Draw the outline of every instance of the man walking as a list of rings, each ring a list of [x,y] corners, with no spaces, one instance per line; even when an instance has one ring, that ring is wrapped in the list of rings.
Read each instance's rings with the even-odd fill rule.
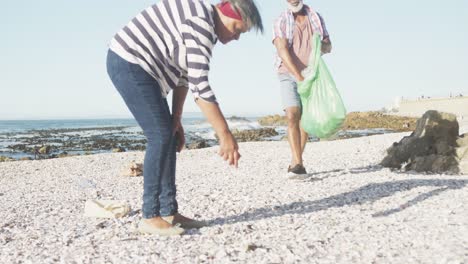
[[[302,0],[287,0],[288,10],[282,13],[276,21],[274,25],[273,42],[277,50],[276,68],[278,73],[283,107],[288,121],[288,140],[290,145],[292,156],[291,164],[288,167],[288,176],[307,174],[303,164],[302,156],[309,135],[301,128],[300,123],[302,112],[300,97],[297,91],[297,82],[303,81],[304,77],[301,73],[307,66],[311,52],[313,48],[312,34],[320,34],[322,41],[322,54],[331,52],[331,42],[322,17],[310,7],[304,4]]]

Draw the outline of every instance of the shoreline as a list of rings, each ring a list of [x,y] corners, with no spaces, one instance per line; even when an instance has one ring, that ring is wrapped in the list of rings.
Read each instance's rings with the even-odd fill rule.
[[[61,158],[65,157],[89,155],[101,153],[110,153],[132,151],[145,151],[146,141],[141,130],[132,119],[123,120],[119,119],[117,125],[110,125],[114,120],[98,120],[101,126],[91,126],[81,127],[72,120],[64,120],[65,124],[58,124],[59,127],[41,129],[34,126],[26,128],[19,132],[15,130],[7,132],[0,127],[0,148],[0,162],[7,161]],[[417,118],[403,116],[399,113],[365,112],[350,112],[347,116],[342,128],[336,135],[324,140],[326,141],[374,135],[395,133],[414,130]],[[240,142],[251,142],[280,141],[287,140],[285,121],[285,116],[274,115],[255,119],[233,116],[228,118],[235,138]],[[185,120],[186,132],[186,149],[196,149],[209,147],[218,145],[213,131],[205,119],[192,119]],[[468,118],[458,120],[460,127],[468,126]],[[308,141],[315,142],[321,140],[311,136]],[[94,123],[85,123],[89,125]]]
[[[45,121],[31,123],[13,122],[9,124],[0,124],[0,161],[43,159],[116,152],[135,151],[145,151],[146,140],[141,130],[132,119],[120,120],[97,120],[91,121],[87,120],[82,123],[72,120],[63,120],[59,122],[57,120]],[[275,116],[270,121],[269,116],[261,118],[250,118],[232,116],[227,119],[235,138],[240,142],[275,141],[285,140],[286,134],[286,127],[284,123],[284,117]],[[357,137],[378,134],[392,133],[397,131],[410,129],[412,120],[406,121],[405,117],[400,120],[393,117],[385,122],[381,122],[384,118],[380,115],[376,116],[373,112],[359,114],[350,113],[342,130],[328,140]],[[189,118],[183,120],[186,133],[186,148],[191,149],[208,147],[218,145],[214,132],[204,119]],[[318,141],[316,137],[310,136],[310,142]],[[407,123],[408,127],[402,127]]]

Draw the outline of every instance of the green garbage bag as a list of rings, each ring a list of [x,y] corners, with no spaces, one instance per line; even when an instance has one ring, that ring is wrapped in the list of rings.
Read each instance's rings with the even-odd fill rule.
[[[301,124],[303,128],[308,134],[313,135],[319,138],[327,138],[335,134],[344,122],[346,115],[346,110],[341,97],[337,89],[334,81],[326,65],[321,56],[321,40],[320,35],[314,33],[313,37],[314,49],[311,53],[308,67],[303,71],[304,81],[298,83],[298,92],[300,96],[302,105],[302,113]]]

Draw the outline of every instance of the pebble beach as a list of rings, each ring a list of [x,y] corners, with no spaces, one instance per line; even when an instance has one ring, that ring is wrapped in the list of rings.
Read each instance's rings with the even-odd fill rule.
[[[283,263],[468,263],[468,175],[449,175],[394,171],[378,165],[385,155],[388,147],[410,133],[405,132],[331,141],[309,142],[304,154],[305,166],[309,173],[306,177],[287,179],[286,169],[290,156],[288,143],[284,141],[239,143],[242,158],[238,169],[228,167],[217,154],[217,147],[194,150],[185,150],[178,156],[177,177],[179,209],[182,214],[207,221],[210,225],[199,230],[190,230],[180,237],[162,237],[139,234],[136,229],[141,216],[142,177],[122,177],[121,170],[132,161],[143,162],[143,152],[112,153],[54,159],[0,163],[0,263]],[[125,200],[131,207],[130,215],[118,219],[97,219],[84,216],[84,203],[91,199]],[[461,128],[462,133],[468,132],[468,125]]]

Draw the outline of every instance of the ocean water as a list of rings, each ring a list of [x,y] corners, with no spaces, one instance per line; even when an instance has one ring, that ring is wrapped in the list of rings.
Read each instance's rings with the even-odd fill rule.
[[[0,121],[0,155],[16,159],[25,157],[38,158],[37,150],[43,146],[52,146],[49,154],[57,156],[61,154],[77,155],[110,152],[117,147],[121,147],[127,150],[144,150],[146,141],[142,131],[134,119],[72,119],[68,120],[18,120]],[[203,140],[212,145],[216,144],[215,132],[201,114],[192,114],[182,120],[185,132],[186,143]],[[228,116],[227,121],[231,130],[250,130],[263,128],[257,121],[258,117],[237,118]],[[392,132],[384,129],[371,129],[369,130],[339,131],[337,136],[339,138],[362,136]],[[282,140],[286,133],[286,127],[279,126],[273,128],[278,132],[278,136],[270,137],[263,140]],[[311,136],[311,141],[318,140]]]
[[[0,134],[11,133],[16,133],[20,134],[31,131],[36,130],[59,129],[93,128],[98,127],[106,127],[129,126],[137,126],[137,123],[132,119],[74,119],[72,120],[10,120],[0,121]]]
[[[58,154],[65,151],[69,154],[82,154],[86,152],[96,153],[105,152],[109,152],[109,149],[105,150],[97,150],[96,142],[109,141],[126,142],[133,146],[139,143],[143,147],[145,138],[142,133],[142,131],[134,119],[94,119],[52,120],[14,120],[0,121],[0,155],[17,159],[23,157],[35,157],[33,148],[39,148],[44,145],[56,147],[52,154]],[[186,136],[187,143],[196,140],[202,140],[215,141],[216,139],[214,131],[206,120],[201,115],[196,115],[192,114],[182,120]],[[261,128],[257,121],[257,118],[228,118],[228,123],[231,129],[236,129],[240,130]],[[106,149],[106,145],[100,148]],[[88,146],[93,144],[93,148]]]

